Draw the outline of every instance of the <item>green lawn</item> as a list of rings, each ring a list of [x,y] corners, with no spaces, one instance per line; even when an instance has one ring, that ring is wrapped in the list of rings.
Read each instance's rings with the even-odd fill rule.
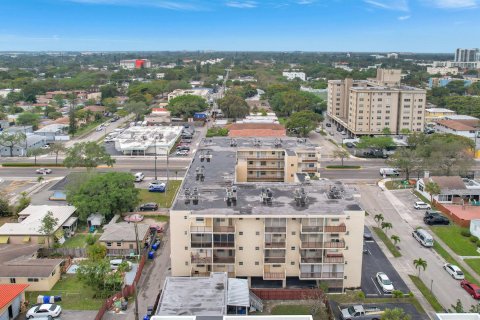
[[[86,241],[89,235],[87,234],[76,234],[75,236],[68,238],[62,246],[64,248],[82,248],[86,246]],[[101,236],[97,234],[94,236],[96,240]]]
[[[401,255],[400,251],[397,249],[388,236],[384,233],[382,229],[377,227],[373,227],[374,232],[377,234],[377,235],[383,242],[387,247],[394,257],[400,257]]]
[[[104,122],[105,122],[106,119],[104,118],[101,119],[96,121],[90,122],[83,126],[79,128],[77,128],[77,130],[75,133],[75,137],[79,137],[80,136],[88,133],[92,131],[98,126]]]
[[[459,264],[445,249],[436,242],[435,241],[433,248],[447,263],[453,264],[459,266]],[[475,280],[468,271],[464,270],[462,270],[464,273],[466,279],[471,282],[475,282]],[[479,274],[480,274],[480,273],[476,272]]]
[[[409,275],[410,278],[415,285],[421,292],[436,312],[442,312],[445,310],[444,309],[433,294],[431,293],[429,288],[423,283],[419,277],[411,275]]]
[[[414,186],[410,185],[406,185],[406,187],[402,182],[402,180],[392,180],[386,182],[385,185],[388,190],[406,189],[412,188]]]
[[[274,307],[273,306],[271,313],[271,315],[310,315],[310,309],[308,305],[278,305]]]
[[[168,222],[169,220],[169,216],[163,215],[149,215],[145,217],[150,218],[160,222]]]
[[[167,188],[167,192],[165,193],[154,192],[150,192],[146,189],[140,189],[139,195],[140,203],[154,202],[158,204],[161,208],[170,208],[181,184],[182,180],[170,180]]]
[[[457,254],[461,256],[478,256],[477,248],[476,244],[472,243],[469,238],[462,236],[460,232],[464,229],[452,223],[448,226],[430,226],[431,230],[448,246]]]
[[[467,263],[479,276],[480,274],[480,259],[464,259],[465,263]],[[468,279],[468,278],[466,279],[472,282],[473,279]],[[465,274],[466,276],[466,272],[463,270],[462,270]]]
[[[78,281],[75,275],[63,275],[61,281],[60,279],[50,292],[26,292],[28,301],[32,304],[35,304],[38,295],[61,295],[62,301],[58,303],[63,308],[67,310],[98,310],[104,301],[104,299],[94,299],[93,297],[96,292],[96,290],[83,284],[82,282]]]

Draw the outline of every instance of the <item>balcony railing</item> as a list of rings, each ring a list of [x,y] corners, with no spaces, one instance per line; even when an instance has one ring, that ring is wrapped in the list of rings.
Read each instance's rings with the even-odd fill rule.
[[[286,242],[265,242],[265,248],[282,248],[284,249],[286,245]]]
[[[318,233],[323,232],[323,226],[314,226],[302,225],[301,228],[301,232],[304,233]]]
[[[264,263],[273,264],[281,263],[285,263],[285,257],[266,257],[268,256],[264,257]]]
[[[339,279],[343,278],[344,273],[342,272],[301,272],[299,277],[301,278],[299,279]]]
[[[247,182],[282,182],[284,181],[284,177],[251,177],[247,176]]]
[[[307,163],[314,163],[318,161],[318,159],[316,158],[302,158],[301,161]]]
[[[304,168],[303,167],[302,172],[312,173],[316,173],[318,169],[316,168]]]
[[[269,171],[282,171],[286,168],[285,167],[271,166],[265,165],[267,166],[250,165],[246,167],[248,170]]]
[[[213,232],[216,233],[234,233],[235,231],[235,226],[214,226],[213,228]]]
[[[249,155],[245,158],[248,160],[280,160],[284,160],[284,156],[266,156],[268,155],[260,156],[255,156]]]
[[[324,232],[330,232],[328,233],[337,232],[346,232],[346,226],[344,225],[340,225],[336,226],[325,226],[324,228]]]
[[[324,242],[324,248],[345,248],[345,242],[343,241],[332,241],[328,242]]]
[[[214,242],[202,242],[192,241],[191,243],[191,247],[194,248],[211,248],[213,243]]]
[[[325,241],[325,242],[309,240],[302,240],[301,243],[301,247],[304,248],[345,248],[345,242],[343,241]]]
[[[202,264],[212,263],[212,257],[198,256],[191,256],[191,263]]]
[[[286,278],[285,272],[264,272],[263,279],[266,280],[282,280]]]
[[[235,247],[235,242],[214,242],[213,245],[213,247],[220,248],[231,248]]]
[[[204,272],[192,271],[191,274],[192,277],[208,277],[210,276],[210,272]]]
[[[329,256],[325,257],[324,256],[323,262],[326,263],[344,263],[344,258],[343,256],[331,257],[327,257]]]
[[[265,232],[268,233],[286,233],[286,226],[265,226]]]
[[[235,257],[233,256],[222,257],[214,256],[213,259],[213,263],[235,263]]]
[[[302,263],[306,263],[310,264],[315,263],[322,263],[323,259],[322,260],[322,256],[318,256],[320,257],[301,257],[300,262]]]
[[[211,226],[191,226],[190,228],[190,232],[193,233],[210,233],[214,230],[213,229]]]
[[[323,248],[323,242],[319,241],[301,241],[301,247],[304,248]]]

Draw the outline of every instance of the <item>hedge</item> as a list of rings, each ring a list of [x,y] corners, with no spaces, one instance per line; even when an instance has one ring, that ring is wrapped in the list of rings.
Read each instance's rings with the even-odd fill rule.
[[[30,163],[22,163],[18,162],[20,163],[4,163],[3,162],[2,167],[63,167],[65,166],[61,163],[57,164],[53,163],[36,163],[38,164]]]

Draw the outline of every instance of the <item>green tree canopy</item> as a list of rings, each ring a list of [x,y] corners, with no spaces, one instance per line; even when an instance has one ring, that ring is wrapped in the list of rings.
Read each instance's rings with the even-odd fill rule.
[[[0,135],[0,146],[2,146],[8,148],[10,152],[10,156],[13,157],[13,151],[14,147],[18,146],[25,143],[26,136],[23,132],[19,132],[12,134],[5,132],[1,132]]]
[[[217,101],[219,107],[222,111],[226,118],[235,118],[233,119],[243,118],[249,114],[249,107],[245,100],[241,97],[233,94],[228,94],[223,98]]]
[[[141,117],[147,113],[149,109],[148,108],[145,102],[129,102],[125,105],[124,109],[131,113],[133,113],[135,116],[135,120],[138,121],[142,118]]]
[[[18,117],[16,123],[20,125],[30,125],[34,127],[35,130],[38,126],[40,118],[40,115],[35,113],[27,112],[22,112]]]
[[[172,117],[181,117],[184,119],[191,118],[197,112],[201,112],[206,110],[208,106],[204,98],[198,96],[192,95],[183,95],[170,100],[167,108],[171,113]]]
[[[116,86],[112,84],[108,84],[110,85],[105,85],[100,87],[101,95],[101,99],[103,100],[107,98],[111,98],[115,97],[119,94]]]
[[[77,143],[71,148],[67,150],[65,159],[64,160],[64,164],[67,168],[84,167],[88,170],[96,167],[99,165],[104,164],[111,167],[116,162],[106,151],[104,146],[99,146],[96,142],[92,141],[90,142],[85,142]]]
[[[313,130],[315,129],[318,123],[322,121],[322,116],[313,112],[308,110],[303,110],[305,111],[296,112],[289,118],[286,124],[286,128],[292,132],[297,132],[300,136],[305,137]]]
[[[320,114],[320,113],[326,109],[326,104],[321,98],[314,94],[307,92],[290,90],[277,93],[270,98],[270,104],[273,110],[275,110],[279,115],[284,116],[289,116],[293,113],[305,110],[309,110]]]
[[[400,308],[395,308],[391,309],[387,308],[382,315],[381,320],[410,320],[411,318],[411,316],[407,314]]]
[[[46,215],[42,218],[40,228],[39,226],[38,232],[46,236],[47,244],[48,249],[50,246],[50,237],[55,230],[57,228],[55,228],[58,224],[58,218],[54,217],[52,212],[48,211]]]
[[[107,220],[111,219],[114,215],[132,211],[138,203],[138,195],[139,191],[135,187],[134,182],[134,178],[130,173],[118,172],[111,172],[109,173],[95,174],[76,188],[68,188],[67,195],[67,201],[76,207],[81,221],[85,221],[90,214],[97,213],[104,215]]]
[[[385,149],[389,147],[395,146],[395,144],[392,137],[388,136],[377,136],[373,137],[367,136],[361,136],[360,139],[359,143],[357,143],[357,148],[362,149],[368,148]]]

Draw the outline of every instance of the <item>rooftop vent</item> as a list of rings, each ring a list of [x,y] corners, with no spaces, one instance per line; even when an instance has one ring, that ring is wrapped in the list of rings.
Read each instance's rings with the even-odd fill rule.
[[[262,188],[261,195],[261,199],[263,204],[270,205],[272,205],[273,197],[273,192],[269,189],[271,188]]]
[[[260,140],[255,138],[253,141],[253,145],[257,147],[260,147],[262,143],[261,142]]]
[[[342,186],[331,186],[329,191],[328,191],[327,195],[329,199],[341,199],[343,194],[343,188],[340,187]]]
[[[237,141],[235,139],[231,139],[230,143],[230,147],[237,147]]]
[[[226,187],[226,194],[225,199],[224,199],[229,207],[233,205],[235,206],[237,202],[237,190],[236,186]]]
[[[204,172],[205,168],[203,165],[201,167],[197,167],[196,170],[196,181],[201,181],[203,182],[205,178]]]
[[[205,151],[207,152],[202,152],[202,154],[200,156],[200,161],[203,162],[206,160],[206,162],[211,162],[212,157],[212,153],[211,155],[210,151]]]
[[[280,148],[282,145],[282,139],[280,139],[276,138],[274,142],[274,146],[277,148]]]
[[[307,141],[307,138],[298,138],[297,141],[297,143],[305,143],[306,145]]]
[[[305,192],[304,188],[299,188],[301,189],[295,189],[294,193],[294,197],[296,202],[296,205],[300,207],[304,207],[307,205],[308,201],[308,199],[306,191]]]
[[[199,199],[199,195],[197,187],[195,187],[192,192],[190,189],[191,188],[185,188],[184,192],[185,204],[187,205],[191,203],[192,201],[193,205],[198,205]]]

